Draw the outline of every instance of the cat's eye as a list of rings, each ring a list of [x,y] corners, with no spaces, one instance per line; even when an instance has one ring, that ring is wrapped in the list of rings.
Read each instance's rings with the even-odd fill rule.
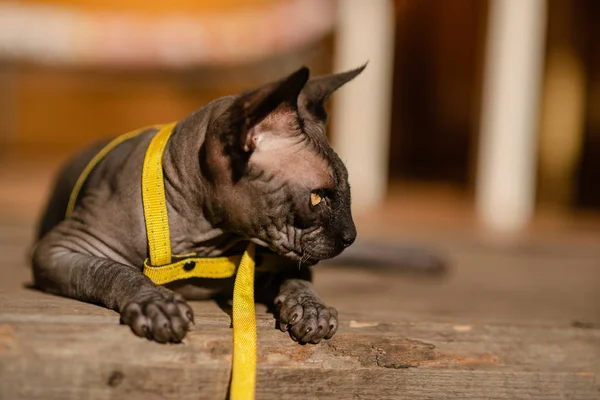
[[[312,192],[310,197],[311,201],[311,205],[314,206],[318,205],[323,200],[321,196],[318,194],[314,192]]]
[[[311,191],[310,196],[310,203],[312,207],[315,207],[321,204],[326,205],[329,201],[330,200],[332,195],[333,195],[332,191],[326,188],[322,188],[320,189],[316,189]]]

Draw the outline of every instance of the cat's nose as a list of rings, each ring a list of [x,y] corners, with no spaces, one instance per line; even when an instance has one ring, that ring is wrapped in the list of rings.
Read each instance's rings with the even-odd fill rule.
[[[344,247],[348,247],[349,246],[355,241],[356,237],[356,230],[352,229],[354,230],[349,230],[344,232],[342,235],[342,240]]]

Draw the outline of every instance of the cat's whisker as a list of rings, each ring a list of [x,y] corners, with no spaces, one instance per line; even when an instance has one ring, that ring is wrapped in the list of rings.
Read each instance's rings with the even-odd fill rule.
[[[301,267],[301,265],[302,263],[312,257],[312,254],[307,250],[303,250],[301,259],[299,263],[299,271]]]

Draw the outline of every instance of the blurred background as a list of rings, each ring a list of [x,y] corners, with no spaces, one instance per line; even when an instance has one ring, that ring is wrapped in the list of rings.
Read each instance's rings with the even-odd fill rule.
[[[600,225],[600,44],[598,40],[600,6],[595,0],[501,1],[471,0],[345,0],[173,0],[165,3],[134,0],[26,0],[0,1],[0,211],[12,218],[35,219],[57,168],[73,151],[99,138],[114,135],[146,125],[178,120],[216,97],[237,92],[280,77],[304,64],[316,75],[352,68],[370,61],[364,74],[336,94],[331,102],[331,140],[350,168],[357,218],[373,233],[381,232],[381,225],[451,232],[458,230],[516,235],[534,230],[596,233]]]

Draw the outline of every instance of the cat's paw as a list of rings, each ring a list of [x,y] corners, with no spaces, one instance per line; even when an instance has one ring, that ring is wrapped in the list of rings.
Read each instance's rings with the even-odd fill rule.
[[[323,339],[329,339],[336,333],[338,326],[338,313],[334,308],[328,307],[323,304],[314,296],[303,293],[298,293],[293,292],[280,294],[275,300],[275,304],[277,308],[277,317],[279,324],[279,328],[283,331],[288,331],[293,340],[302,343],[308,343],[317,344]]]
[[[168,343],[166,342],[179,343],[184,338],[188,331],[190,323],[193,323],[193,312],[180,295],[175,294],[156,293],[150,296],[146,296],[142,299],[130,302],[123,309],[121,313],[121,324],[127,324],[136,335],[142,337],[161,343]]]

